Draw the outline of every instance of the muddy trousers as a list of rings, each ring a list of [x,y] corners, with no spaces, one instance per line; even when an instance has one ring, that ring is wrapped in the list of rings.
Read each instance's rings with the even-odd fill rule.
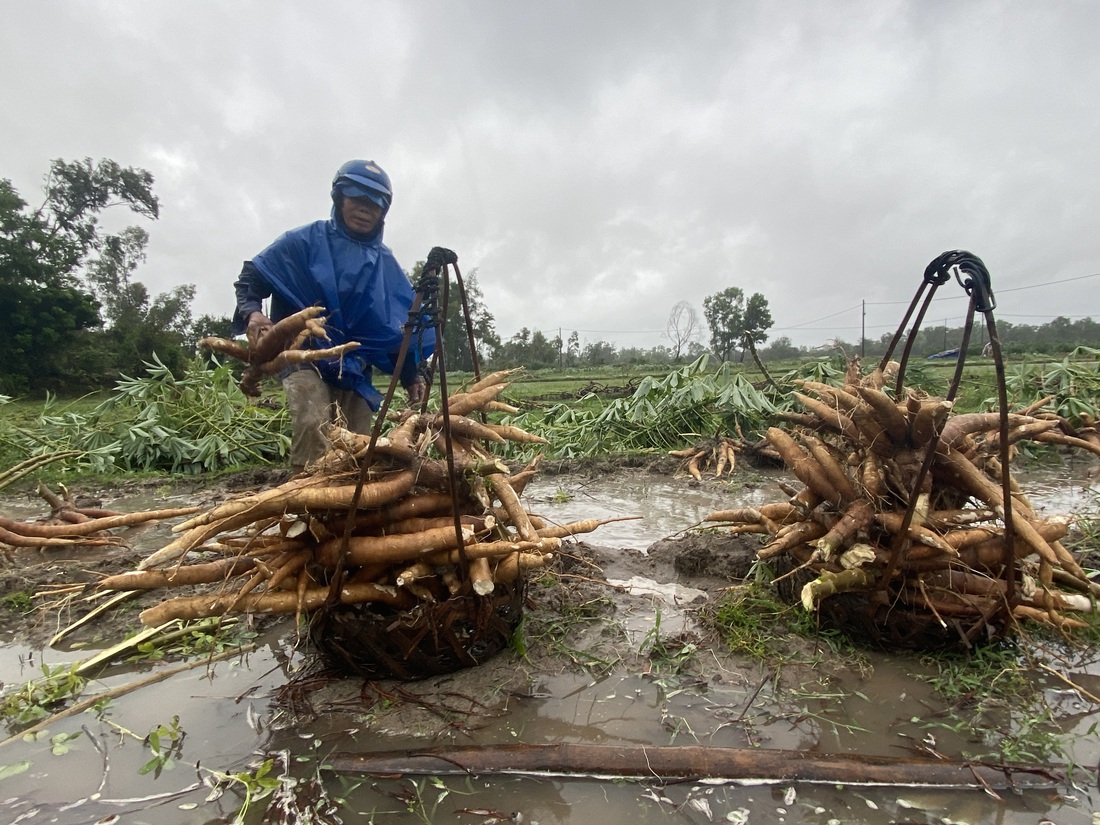
[[[325,453],[329,445],[323,434],[325,426],[339,419],[352,432],[370,434],[372,422],[372,410],[364,399],[356,392],[334,388],[327,384],[313,368],[304,368],[286,375],[282,382],[292,426],[292,438],[290,452],[290,463],[294,471],[299,471]]]

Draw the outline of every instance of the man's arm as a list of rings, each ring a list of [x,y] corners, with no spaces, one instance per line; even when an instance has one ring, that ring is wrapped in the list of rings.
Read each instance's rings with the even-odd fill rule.
[[[271,322],[262,311],[262,301],[271,295],[271,288],[257,268],[249,261],[245,261],[240,274],[234,284],[236,299],[236,306],[232,321],[232,335],[238,335],[248,332],[255,316],[260,316],[270,329]],[[253,335],[249,334],[250,342]]]

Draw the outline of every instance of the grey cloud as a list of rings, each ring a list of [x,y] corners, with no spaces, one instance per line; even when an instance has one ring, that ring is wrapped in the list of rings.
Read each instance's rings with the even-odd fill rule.
[[[929,259],[948,248],[965,247],[984,257],[1004,293],[1003,316],[1097,314],[1100,279],[1016,292],[1008,290],[1099,272],[1096,134],[1100,7],[1088,3],[942,2],[732,3],[430,3],[273,2],[158,4],[123,1],[74,4],[17,3],[8,7],[0,41],[6,143],[4,175],[33,201],[50,158],[94,156],[150,168],[164,205],[140,278],[156,290],[197,283],[197,312],[228,313],[237,267],[286,228],[328,215],[328,179],[342,160],[365,155],[383,163],[394,179],[397,194],[385,237],[407,268],[439,242],[459,251],[464,272],[474,270],[505,338],[521,328],[587,330],[581,338],[614,340],[622,346],[659,344],[670,308],[734,285],[768,297],[778,334],[811,344],[836,336],[857,338],[863,299],[876,335],[895,326]],[[954,298],[944,306],[960,316],[966,304]]]

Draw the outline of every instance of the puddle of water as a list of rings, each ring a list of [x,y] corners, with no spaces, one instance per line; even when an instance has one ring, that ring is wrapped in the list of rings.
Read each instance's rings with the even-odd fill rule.
[[[639,516],[636,520],[614,522],[602,526],[587,538],[603,547],[645,550],[650,544],[698,525],[712,512],[729,507],[753,505],[786,498],[775,483],[777,479],[789,480],[790,476],[778,473],[760,473],[749,486],[739,482],[711,482],[693,486],[683,479],[640,471],[591,478],[570,476],[538,477],[526,488],[525,503],[529,511],[555,524],[592,518],[605,519]]]
[[[762,471],[753,473],[751,485],[738,480],[691,485],[684,479],[638,471],[595,477],[558,476],[536,477],[526,490],[525,503],[529,510],[553,523],[563,523],[591,518],[606,519],[640,515],[638,520],[615,522],[602,526],[586,538],[602,547],[644,550],[652,543],[696,526],[709,514],[718,510],[787,500],[777,484],[779,480],[799,484],[790,474],[780,471]],[[1068,465],[1016,474],[1022,489],[1037,510],[1054,514],[1095,513],[1100,507],[1100,485],[1085,476],[1085,464]]]
[[[103,720],[90,713],[61,720],[35,742],[16,741],[0,748],[0,771],[27,767],[0,780],[10,821],[72,823],[103,821],[165,825],[228,821],[241,800],[233,794],[208,802],[209,788],[196,786],[196,767],[227,772],[244,769],[259,751],[285,750],[308,761],[298,770],[307,774],[330,751],[383,750],[448,743],[553,742],[689,744],[897,756],[908,754],[930,734],[923,724],[942,704],[922,680],[919,659],[868,654],[869,672],[854,672],[825,683],[809,671],[802,701],[774,697],[764,671],[729,673],[715,664],[701,681],[615,670],[600,679],[573,671],[532,676],[523,697],[510,698],[506,711],[462,739],[450,733],[436,742],[348,732],[353,712],[291,730],[269,731],[272,697],[301,662],[288,660],[285,623],[244,659],[186,672],[112,701]],[[1003,794],[1000,802],[979,791],[854,787],[676,783],[666,786],[576,779],[487,777],[381,780],[328,777],[328,792],[347,801],[340,814],[344,822],[433,823],[484,823],[493,817],[468,812],[521,812],[526,823],[600,823],[604,825],[681,822],[914,824],[1054,821],[1062,825],[1095,825],[1096,789],[1068,798],[1041,791]],[[682,480],[643,474],[596,479],[542,478],[528,490],[528,508],[556,522],[640,514],[644,519],[605,525],[590,538],[601,546],[640,549],[690,527],[714,510],[781,499],[774,475],[756,474],[752,485],[708,483],[694,488]],[[1095,487],[1061,469],[1030,475],[1020,481],[1036,505],[1057,513],[1095,509]],[[1100,711],[1057,683],[1047,694],[1064,730],[1077,736],[1070,753],[1080,765],[1100,762],[1100,741],[1091,730]],[[0,642],[0,679],[19,684],[44,661],[53,665],[91,655],[95,650],[45,651]],[[615,620],[636,646],[641,645],[660,611],[663,633],[674,633],[683,618],[673,604],[637,597]],[[171,771],[140,774],[152,753],[139,739],[175,715],[185,735]],[[115,668],[101,681],[104,687],[128,683],[167,664]],[[1066,671],[1084,687],[1100,685],[1100,661],[1067,664]],[[950,755],[977,749],[949,730],[934,730],[936,748]],[[164,506],[166,495],[107,503],[128,511]],[[148,550],[161,546],[170,526],[153,525],[136,539]],[[63,756],[51,753],[50,737],[80,734]],[[5,504],[5,512],[27,519],[41,515],[41,506],[27,501],[25,515]],[[246,819],[261,822],[263,802]]]

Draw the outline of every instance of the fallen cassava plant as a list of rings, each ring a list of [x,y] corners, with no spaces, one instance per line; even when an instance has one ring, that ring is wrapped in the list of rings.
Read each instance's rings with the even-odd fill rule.
[[[781,572],[776,582],[798,575],[812,579],[801,587],[801,603],[854,635],[879,643],[921,647],[960,642],[963,646],[1004,636],[1016,621],[1035,621],[1064,632],[1086,626],[1073,612],[1095,613],[1100,589],[1061,542],[1069,530],[1069,519],[1039,515],[1010,473],[1006,498],[1002,474],[999,415],[990,413],[954,414],[951,402],[907,388],[898,399],[887,393],[879,369],[865,376],[850,368],[842,386],[804,380],[795,394],[805,411],[781,414],[791,428],[770,427],[766,438],[803,487],[785,487],[790,499],[760,506],[713,512],[705,522],[766,537],[757,555]],[[1009,444],[1028,441],[1099,451],[1078,429],[1039,403],[1007,417]]]
[[[551,563],[564,538],[597,529],[604,521],[590,520],[555,526],[526,511],[519,496],[538,468],[538,457],[515,473],[489,451],[491,446],[507,440],[539,443],[544,440],[516,428],[488,423],[482,411],[505,389],[511,370],[492,374],[448,399],[447,414],[409,411],[391,415],[391,427],[376,439],[334,425],[327,431],[331,449],[302,474],[272,489],[231,498],[176,525],[176,539],[144,559],[133,571],[104,578],[95,586],[102,590],[175,592],[140,614],[145,625],[239,613],[291,613],[304,616],[355,605],[387,614],[387,626],[427,612],[446,625],[448,604],[515,596],[527,572]],[[421,634],[435,635],[448,628],[426,627]]]

